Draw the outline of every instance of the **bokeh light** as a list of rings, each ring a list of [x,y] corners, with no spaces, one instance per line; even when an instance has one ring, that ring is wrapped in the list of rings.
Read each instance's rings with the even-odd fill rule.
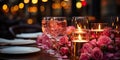
[[[81,8],[82,7],[82,3],[81,2],[77,2],[76,5],[77,8]]]
[[[18,5],[15,5],[13,9],[15,10],[13,11],[18,11],[19,9]]]
[[[82,1],[86,1],[84,0],[79,0]]]
[[[38,2],[38,0],[32,0],[32,1],[33,4],[37,4]]]
[[[82,3],[82,6],[86,6],[87,4],[87,2],[85,1],[80,2]]]
[[[33,19],[29,18],[27,21],[28,24],[33,24]]]
[[[27,3],[25,4],[29,3],[30,0],[24,0],[24,3]]]
[[[40,11],[43,12],[45,11],[45,7],[44,6],[40,6]]]
[[[35,6],[31,6],[33,7],[28,7],[28,12],[35,13],[37,12],[37,7]]]
[[[47,2],[49,0],[42,0],[42,2]]]
[[[66,1],[70,1],[68,0],[63,0]]]
[[[64,7],[68,4],[64,1],[62,1],[61,4],[62,7]]]
[[[61,8],[61,4],[59,3],[53,3],[52,6],[53,9],[60,9]]]
[[[24,3],[19,3],[19,8],[22,9],[24,8]]]
[[[2,8],[3,10],[7,10],[8,8],[8,7],[5,3]]]

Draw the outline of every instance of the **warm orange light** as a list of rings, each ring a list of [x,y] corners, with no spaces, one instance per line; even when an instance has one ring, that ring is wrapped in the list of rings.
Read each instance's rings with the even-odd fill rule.
[[[60,9],[61,7],[60,3],[53,3],[52,6],[53,9]]]
[[[98,29],[100,30],[101,29],[101,25],[99,23]]]
[[[82,38],[80,34],[78,36],[79,41],[80,40],[82,40]]]
[[[7,10],[8,8],[8,7],[5,3],[2,7],[3,10]]]
[[[25,4],[29,3],[30,0],[24,0],[24,3],[27,3]]]
[[[76,5],[77,8],[81,8],[82,7],[82,3],[81,2],[77,2]]]
[[[28,24],[33,24],[33,19],[29,18],[27,21]]]
[[[66,1],[70,1],[68,0],[63,0]]]
[[[114,22],[112,22],[112,26],[114,26]]]
[[[42,0],[42,2],[47,2],[49,0]]]
[[[82,1],[86,1],[84,0],[79,0]]]
[[[84,24],[84,29],[86,29],[86,26]]]
[[[62,7],[66,7],[67,3],[64,1],[62,1],[61,4]]]
[[[13,9],[15,10],[13,11],[18,11],[19,9],[18,5],[15,5]]]
[[[33,4],[37,4],[38,2],[38,0],[32,0],[32,1]]]
[[[117,22],[119,22],[119,17],[117,17]]]
[[[23,3],[19,3],[19,8],[22,9],[24,8],[24,4]]]
[[[116,29],[118,29],[118,26],[116,26]]]
[[[28,12],[35,13],[37,12],[37,7],[35,6],[31,7],[29,7],[28,10]]]
[[[40,6],[40,11],[43,12],[45,11],[45,7],[44,6]]]
[[[81,33],[83,32],[80,26],[78,25],[77,24],[78,32]]]

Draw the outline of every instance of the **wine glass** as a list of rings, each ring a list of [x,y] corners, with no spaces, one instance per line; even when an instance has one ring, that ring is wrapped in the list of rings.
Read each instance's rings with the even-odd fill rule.
[[[59,50],[60,46],[58,44],[60,37],[65,35],[66,31],[67,23],[66,17],[51,17],[50,21],[49,19],[48,27],[49,33],[52,39],[53,43],[53,47],[55,47],[56,52],[55,53],[55,57],[60,57]]]
[[[48,29],[50,33],[49,34],[54,38],[58,38],[56,37],[65,35],[67,24],[67,22],[66,17],[52,17],[49,21],[48,26],[49,28]]]
[[[42,20],[42,32],[46,34],[49,34],[48,26],[49,20],[52,18],[50,17],[43,17]]]

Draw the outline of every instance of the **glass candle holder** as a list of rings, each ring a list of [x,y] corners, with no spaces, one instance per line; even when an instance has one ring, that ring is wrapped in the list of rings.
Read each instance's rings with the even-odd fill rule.
[[[77,28],[78,24],[82,29],[89,29],[89,21],[87,17],[72,17],[72,23],[71,24]]]
[[[89,40],[89,36],[87,35],[87,31],[83,29],[78,29],[80,28],[76,29],[72,35],[72,37],[73,37],[71,42],[72,42],[71,55],[73,58],[73,60],[74,60],[78,59],[80,55],[80,51],[79,51],[84,43],[88,42]]]
[[[98,38],[104,30],[104,28],[108,27],[107,23],[92,23],[91,26],[90,34],[91,34],[90,38]]]
[[[89,21],[87,17],[72,17],[72,26],[74,26],[76,30],[74,31],[74,38],[75,38],[75,36],[77,36],[77,34],[80,34],[82,36],[82,39],[89,40]],[[74,40],[75,40],[75,39]]]

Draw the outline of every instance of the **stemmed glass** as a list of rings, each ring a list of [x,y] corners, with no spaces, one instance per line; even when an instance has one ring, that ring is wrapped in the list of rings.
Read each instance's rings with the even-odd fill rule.
[[[42,32],[46,34],[49,34],[48,26],[49,20],[52,18],[50,17],[43,17],[42,20]]]
[[[52,17],[49,22],[48,25],[49,28],[47,29],[51,32],[49,33],[53,38],[57,38],[56,37],[64,35],[66,30],[67,24],[66,18],[64,17]]]
[[[42,29],[43,33],[45,33],[48,37],[49,35],[50,40],[54,43],[52,43],[53,46],[57,45],[58,42],[60,37],[64,35],[65,35],[66,31],[67,23],[66,17],[43,17],[42,22]],[[59,51],[59,47],[58,45],[56,49],[57,51],[58,53]]]
[[[53,41],[53,46],[56,46],[55,50],[56,49],[57,50],[56,55],[56,57],[59,57],[59,53],[58,55],[59,51],[59,46],[57,46],[60,38],[61,36],[65,35],[66,31],[67,23],[66,17],[52,17],[49,22],[48,25],[49,29],[48,27],[49,33]]]

